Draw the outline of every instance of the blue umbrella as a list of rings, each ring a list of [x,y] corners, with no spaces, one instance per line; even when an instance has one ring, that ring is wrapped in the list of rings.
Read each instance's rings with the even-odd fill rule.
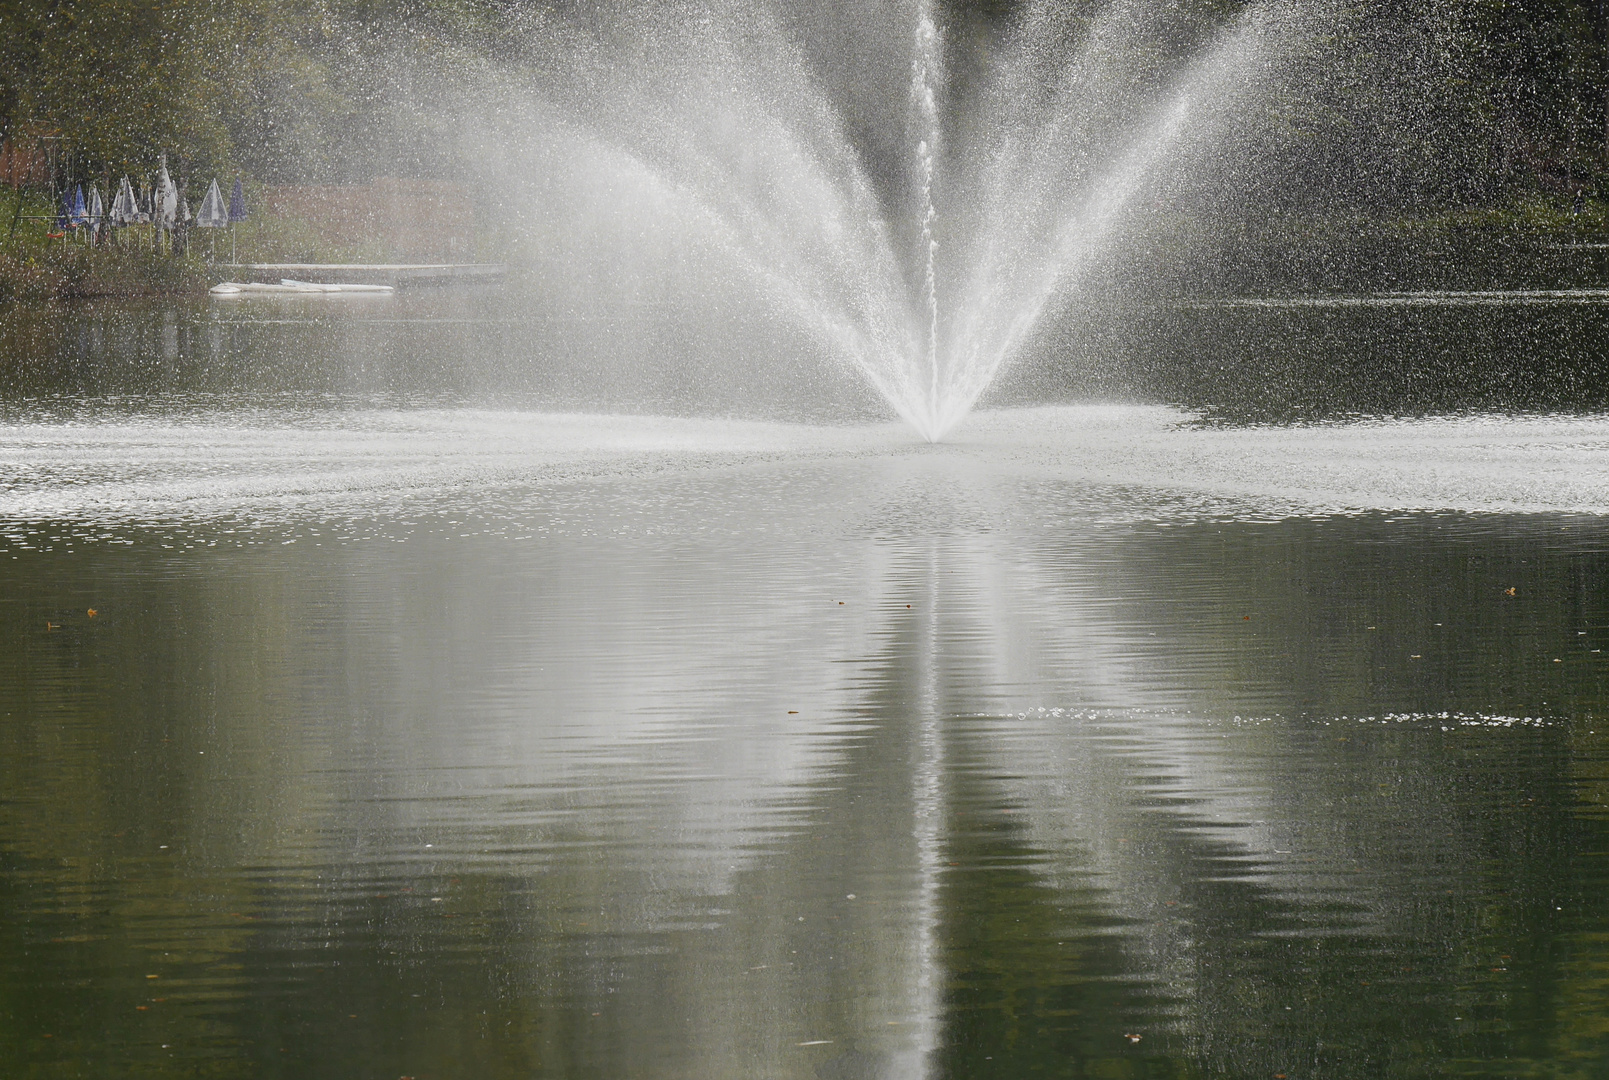
[[[60,209],[56,222],[56,231],[64,231],[71,227],[72,221],[72,212],[71,191],[64,190]]]
[[[233,223],[246,220],[248,215],[244,198],[241,180],[237,178],[234,183],[229,201],[228,216],[230,223]]]
[[[89,219],[83,192],[81,185],[75,186],[69,212],[69,217],[73,227],[80,227],[87,224]]]

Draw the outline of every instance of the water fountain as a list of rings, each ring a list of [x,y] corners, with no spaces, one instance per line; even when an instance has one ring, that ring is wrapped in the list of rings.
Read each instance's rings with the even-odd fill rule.
[[[0,1056],[38,1074],[225,1071],[268,1075],[770,1077],[852,1080],[1044,1075],[1419,1075],[1455,1060],[1502,1075],[1600,1061],[1608,746],[1602,725],[1608,418],[1554,415],[1400,417],[1307,425],[1207,425],[1172,404],[1061,404],[972,410],[1007,367],[1051,354],[1113,269],[1158,262],[1155,221],[1259,168],[1241,153],[1312,16],[1268,3],[1190,22],[1163,0],[1024,2],[985,20],[953,0],[587,1],[532,17],[530,55],[470,73],[462,127],[537,285],[485,292],[403,291],[379,304],[335,308],[306,296],[49,309],[0,333],[61,343],[52,362],[0,372],[0,739],[0,975],[12,993]],[[755,382],[790,404],[801,371],[821,372],[832,412],[778,416],[655,391],[696,377]],[[1289,303],[1214,305],[1222,335],[1254,335]],[[1325,350],[1377,330],[1305,307]],[[1180,348],[1212,361],[1198,306],[1175,304]],[[583,380],[612,363],[621,394]]]
[[[855,51],[819,39],[823,28],[779,7],[719,2],[647,13],[615,11],[592,27],[554,20],[538,74],[499,84],[499,105],[477,109],[476,154],[508,201],[532,260],[546,266],[549,290],[585,281],[585,292],[566,295],[568,307],[644,321],[643,304],[692,306],[712,322],[733,305],[809,339],[819,357],[848,366],[924,438],[937,442],[958,423],[1102,258],[1123,245],[1146,196],[1184,175],[1198,178],[1225,149],[1224,126],[1265,87],[1271,60],[1301,35],[1293,12],[1256,5],[1227,20],[1181,28],[1166,5],[1122,0],[1091,10],[1032,1],[992,28],[988,66],[947,76],[946,17],[931,0],[893,0],[827,13],[862,39]],[[1181,57],[1159,66],[1134,63],[1163,44]]]

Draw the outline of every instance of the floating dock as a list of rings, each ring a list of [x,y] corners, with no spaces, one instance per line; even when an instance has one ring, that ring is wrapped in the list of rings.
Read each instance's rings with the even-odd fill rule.
[[[282,279],[279,283],[241,282],[223,282],[213,286],[208,292],[214,296],[238,296],[244,294],[276,294],[293,293],[302,294],[315,293],[319,294],[338,293],[389,294],[394,293],[394,286],[388,285],[343,283],[319,283]]]
[[[505,264],[333,264],[267,263],[230,264],[218,263],[212,267],[217,271],[228,271],[237,281],[259,276],[276,282],[286,279],[315,283],[343,283],[402,286],[447,284],[473,280],[490,281],[503,278],[510,268]]]

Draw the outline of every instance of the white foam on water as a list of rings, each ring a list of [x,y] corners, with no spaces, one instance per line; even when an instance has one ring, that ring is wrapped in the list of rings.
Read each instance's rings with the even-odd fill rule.
[[[1374,420],[1300,427],[1217,428],[1200,426],[1192,415],[1166,407],[1064,406],[975,413],[946,444],[928,446],[906,426],[892,423],[840,428],[752,421],[463,410],[378,411],[147,416],[99,422],[13,422],[0,427],[0,521],[134,522],[264,516],[275,520],[357,510],[378,514],[423,497],[472,510],[489,491],[534,490],[581,481],[695,476],[706,469],[911,459],[931,478],[947,475],[970,490],[1006,492],[1022,481],[1044,481],[1094,498],[1121,489],[1129,516],[1162,518],[1200,515],[1261,518],[1384,511],[1609,513],[1609,417],[1481,415],[1413,420]],[[843,477],[846,504],[869,479],[860,472]]]
[[[98,422],[12,423],[0,427],[0,518],[15,520],[189,519],[378,504],[416,495],[480,491],[513,484],[556,484],[590,477],[651,472],[690,460],[725,462],[762,457],[856,451],[880,433],[874,430],[836,430],[784,424],[630,416],[486,411],[468,409],[277,414],[212,414],[174,418],[149,416]]]
[[[1609,513],[1609,416],[1508,416],[1487,414],[1419,419],[1374,419],[1304,426],[1200,427],[1185,414],[1167,407],[1040,407],[980,414],[955,435],[958,448],[985,447],[995,459],[1089,485],[1119,485],[1211,495],[1237,503],[1248,516],[1291,516],[1379,511],[1449,511],[1475,513]]]

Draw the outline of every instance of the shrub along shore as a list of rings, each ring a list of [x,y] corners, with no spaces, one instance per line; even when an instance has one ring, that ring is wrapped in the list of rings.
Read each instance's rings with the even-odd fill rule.
[[[118,228],[114,237],[101,233],[96,244],[88,244],[85,229],[58,231],[52,202],[30,191],[18,211],[16,203],[0,198],[6,212],[0,215],[0,304],[100,298],[202,295],[212,285],[237,273],[229,265],[232,251],[243,261],[294,262],[349,262],[392,261],[379,246],[369,250],[331,245],[309,221],[258,216],[228,230],[189,228],[179,254],[174,254],[171,233],[159,251],[155,230],[150,224]]]
[[[117,249],[91,249],[75,244],[41,251],[0,251],[0,302],[65,300],[96,297],[132,297],[166,295],[202,295],[215,279],[205,262],[193,256],[158,255],[152,252]]]
[[[1254,225],[1158,212],[1136,222],[1130,245],[1144,255],[1134,259],[1117,250],[1111,273],[1080,282],[1080,290],[1093,295],[1126,295],[1142,303],[1162,297],[1355,293],[1412,289],[1609,288],[1609,202],[1592,199],[1576,206],[1562,199],[1418,218],[1271,217]],[[259,216],[228,233],[191,229],[183,255],[157,251],[149,226],[129,227],[113,242],[91,247],[76,235],[56,239],[34,218],[8,238],[0,219],[0,304],[96,298],[202,295],[213,284],[239,273],[229,266],[231,247],[243,262],[396,262],[381,246],[361,248],[333,244],[307,221]]]

